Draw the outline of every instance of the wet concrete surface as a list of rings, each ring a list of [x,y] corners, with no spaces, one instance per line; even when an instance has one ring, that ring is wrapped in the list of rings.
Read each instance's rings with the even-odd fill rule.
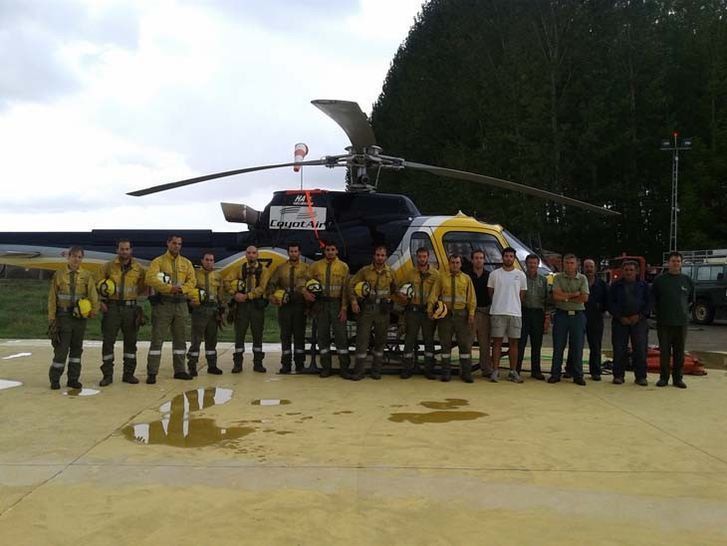
[[[649,387],[590,382],[584,389],[566,381],[552,386],[538,381],[488,383],[477,374],[475,383],[429,381],[419,376],[403,381],[393,376],[356,382],[310,376],[274,376],[278,355],[267,354],[268,374],[230,374],[231,353],[221,354],[222,377],[202,373],[195,381],[174,381],[166,350],[157,385],[120,383],[99,389],[100,347],[86,348],[82,378],[85,388],[101,390],[98,395],[80,398],[49,390],[46,377],[51,348],[36,344],[0,344],[0,377],[24,383],[0,394],[0,534],[6,544],[719,544],[727,544],[727,437],[724,426],[725,371],[712,369],[707,377],[687,377],[688,389],[656,388],[651,374]],[[4,360],[3,356],[31,351],[33,356]],[[459,413],[473,418],[459,421]]]

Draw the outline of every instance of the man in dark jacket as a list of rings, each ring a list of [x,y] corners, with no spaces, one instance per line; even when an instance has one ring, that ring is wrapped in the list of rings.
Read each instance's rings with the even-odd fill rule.
[[[589,348],[589,373],[594,381],[601,381],[601,353],[604,324],[603,314],[608,309],[608,287],[604,281],[596,276],[596,265],[594,260],[586,259],[583,263],[583,271],[588,280],[590,293],[588,300],[585,304],[586,326],[586,335]]]
[[[623,277],[612,284],[609,293],[609,311],[612,316],[612,342],[614,355],[613,372],[613,384],[623,384],[628,353],[628,346],[630,340],[632,351],[632,360],[636,384],[642,386],[648,386],[646,361],[648,340],[648,325],[647,320],[650,310],[649,289],[646,283],[637,279],[637,263],[633,261],[626,261],[623,265]]]

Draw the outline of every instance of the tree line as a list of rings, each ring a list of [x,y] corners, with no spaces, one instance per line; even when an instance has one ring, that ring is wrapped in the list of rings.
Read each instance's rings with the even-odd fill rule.
[[[413,172],[383,174],[379,190],[407,193],[424,213],[453,213],[460,209],[492,223],[502,223],[531,245],[558,251],[572,250],[583,256],[607,257],[625,252],[645,255],[654,263],[668,250],[672,162],[671,153],[660,150],[660,142],[676,131],[693,139],[692,150],[680,154],[680,207],[679,248],[727,248],[727,0],[430,0],[424,7],[394,58],[371,117],[377,138],[386,153],[421,162],[477,172],[528,184],[620,211],[624,216],[616,220],[514,193]]]

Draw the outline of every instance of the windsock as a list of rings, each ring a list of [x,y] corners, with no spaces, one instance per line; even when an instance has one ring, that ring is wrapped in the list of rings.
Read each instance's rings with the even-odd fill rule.
[[[301,167],[298,163],[302,162],[304,158],[305,158],[309,151],[308,146],[304,143],[296,143],[294,151],[294,161],[296,164],[293,168],[294,172],[299,172]]]

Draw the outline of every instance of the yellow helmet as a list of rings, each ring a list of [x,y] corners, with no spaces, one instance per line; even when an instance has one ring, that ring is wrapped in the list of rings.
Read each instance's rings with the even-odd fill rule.
[[[77,318],[88,318],[89,315],[92,309],[92,305],[90,299],[82,298],[77,301],[74,307],[73,316]]]
[[[236,291],[241,293],[245,293],[246,291],[246,283],[244,279],[238,279],[236,285]]]
[[[364,299],[368,297],[371,292],[371,288],[370,284],[366,281],[361,281],[356,283],[354,287],[354,293],[356,297],[360,299]]]
[[[441,301],[437,301],[434,305],[433,310],[433,319],[442,319],[447,315],[448,309],[445,303]]]
[[[116,290],[116,286],[114,281],[110,278],[105,278],[97,283],[97,288],[99,295],[103,298],[107,298],[115,294]]]
[[[282,304],[286,304],[289,302],[290,296],[288,291],[283,289],[278,289],[273,292],[273,298],[277,301]]]
[[[412,283],[407,282],[402,285],[399,289],[399,294],[409,300],[413,298],[414,294],[414,287]]]
[[[311,279],[306,282],[305,287],[310,293],[315,294],[320,294],[323,290],[321,283],[315,279]]]
[[[164,272],[161,271],[156,274],[156,278],[160,281],[165,284],[171,284],[171,276],[168,274]]]

